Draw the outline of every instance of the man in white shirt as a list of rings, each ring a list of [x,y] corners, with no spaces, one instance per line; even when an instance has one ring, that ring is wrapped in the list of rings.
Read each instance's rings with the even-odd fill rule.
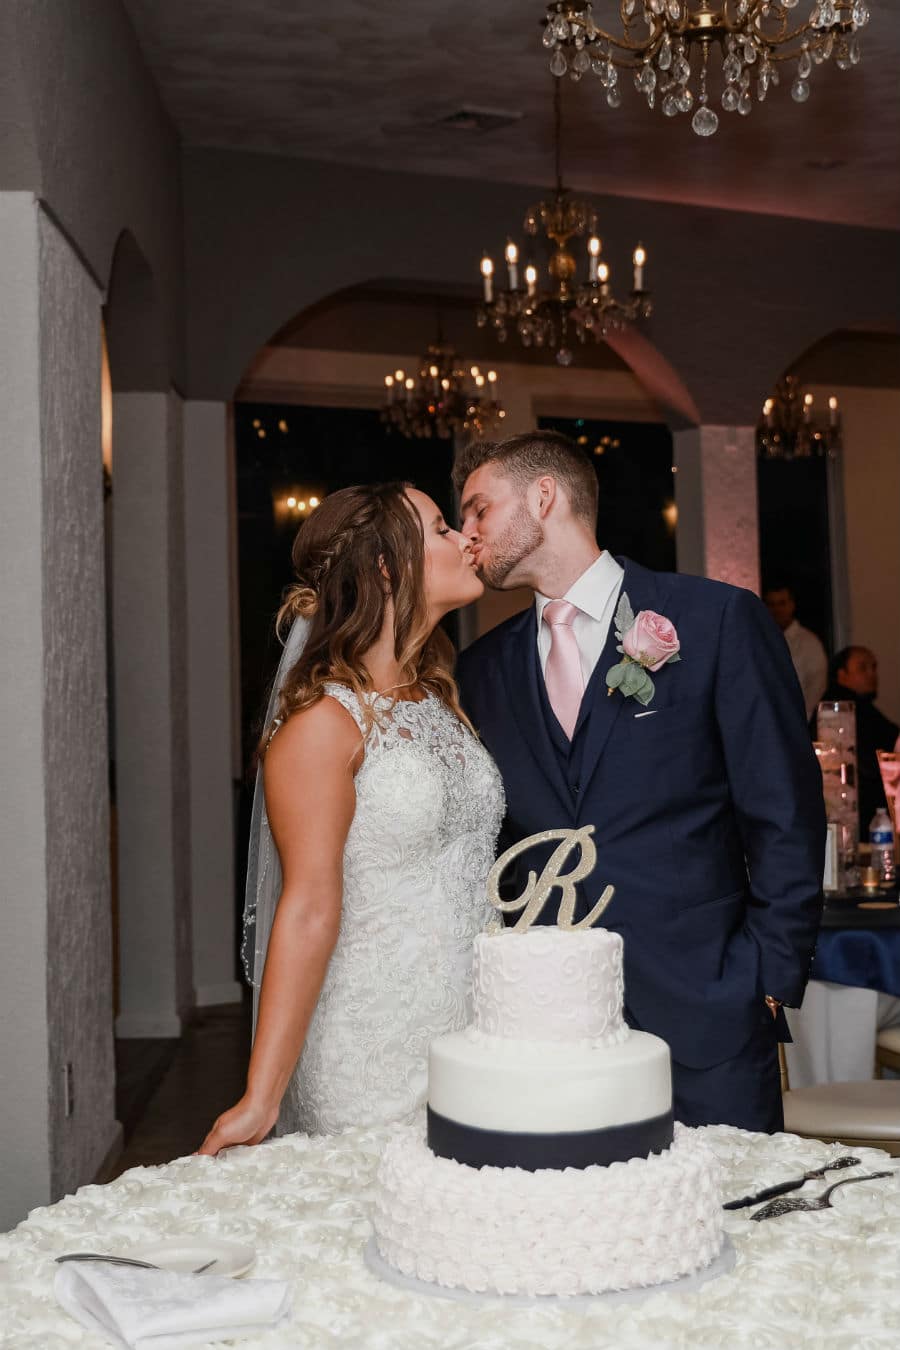
[[[807,717],[811,718],[826,688],[828,681],[828,664],[825,650],[817,635],[796,620],[796,598],[790,585],[779,582],[767,586],[763,598],[770,613],[782,631],[788,646],[792,661],[802,688]]]

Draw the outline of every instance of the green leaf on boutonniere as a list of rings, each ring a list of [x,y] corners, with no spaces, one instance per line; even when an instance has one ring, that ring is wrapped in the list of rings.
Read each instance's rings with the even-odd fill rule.
[[[680,654],[679,652],[675,652],[668,658],[666,664],[677,662],[681,660]]]
[[[623,592],[618,603],[614,619],[614,624],[617,637],[621,641],[624,634],[635,623],[635,617],[627,594]]]
[[[640,687],[634,691],[634,696],[641,705],[645,706],[651,702],[655,694],[655,687],[653,681],[647,671],[641,668],[642,683]]]
[[[606,680],[608,689],[613,690],[619,687],[623,681],[627,667],[627,663],[621,662],[611,667],[607,673]]]
[[[655,691],[654,683],[648,671],[637,662],[626,656],[623,660],[610,668],[606,676],[607,687],[609,692],[619,689],[624,697],[633,697],[641,704],[645,706],[653,699]]]

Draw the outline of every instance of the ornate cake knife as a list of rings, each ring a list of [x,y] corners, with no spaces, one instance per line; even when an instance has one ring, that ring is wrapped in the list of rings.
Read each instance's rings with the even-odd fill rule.
[[[809,1180],[821,1178],[830,1170],[839,1170],[860,1164],[860,1159],[849,1156],[845,1156],[823,1166],[805,1173],[801,1177],[778,1184],[742,1198],[725,1203],[722,1207],[727,1210],[735,1210],[773,1199],[801,1187]]]

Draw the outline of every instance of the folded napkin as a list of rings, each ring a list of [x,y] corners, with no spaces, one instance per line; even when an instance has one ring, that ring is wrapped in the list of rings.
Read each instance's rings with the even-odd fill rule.
[[[287,1316],[291,1302],[290,1290],[285,1281],[257,1279],[237,1281],[214,1275],[200,1275],[72,1261],[61,1266],[56,1275],[55,1292],[60,1305],[86,1328],[104,1336],[111,1344],[131,1350],[175,1350],[216,1340],[237,1338],[271,1329]]]

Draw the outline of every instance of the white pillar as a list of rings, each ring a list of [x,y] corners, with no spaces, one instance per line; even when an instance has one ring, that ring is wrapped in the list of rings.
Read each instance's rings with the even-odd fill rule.
[[[184,404],[184,457],[190,753],[191,773],[191,852],[193,947],[193,979],[197,1006],[241,1001],[242,989],[235,977],[235,897],[232,774],[232,610],[231,600],[232,540],[229,481],[232,471],[228,432],[228,409],[223,403],[191,401]]]
[[[180,1036],[183,1019],[193,1005],[190,894],[190,782],[187,704],[187,656],[181,400],[172,392],[127,392],[113,395],[113,601],[119,885],[120,1011],[115,1030],[121,1038]]]
[[[678,571],[715,578],[759,592],[759,543],[755,430],[751,427],[702,426],[673,433],[678,517],[676,545]]]
[[[92,1178],[117,1139],[114,1107],[102,497],[100,447],[100,291],[65,237],[28,193],[0,194],[0,399],[3,425],[0,506],[0,745],[0,946],[4,971],[0,986],[0,1230]]]

